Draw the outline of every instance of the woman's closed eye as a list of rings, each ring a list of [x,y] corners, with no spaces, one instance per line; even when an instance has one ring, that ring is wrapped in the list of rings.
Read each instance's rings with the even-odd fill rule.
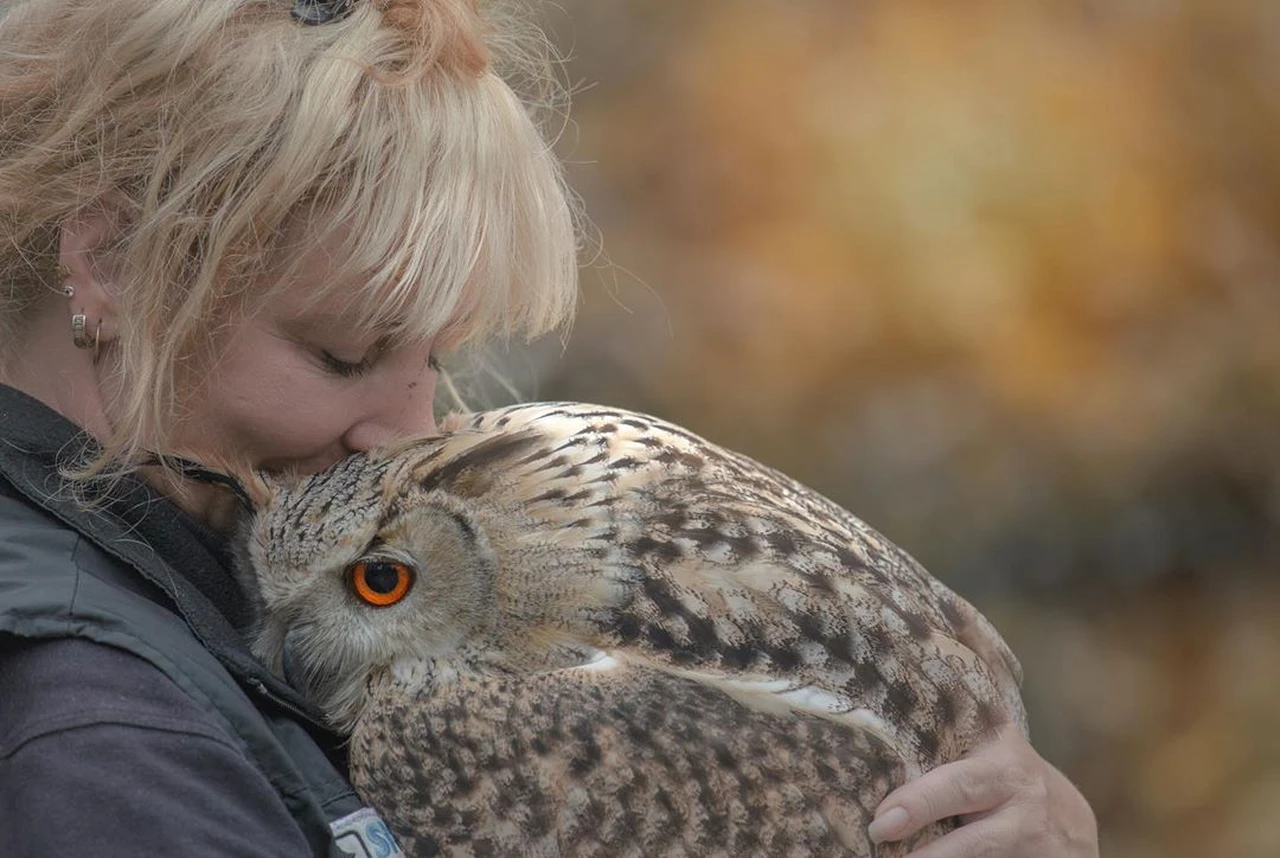
[[[337,356],[325,349],[320,349],[320,357],[325,369],[333,374],[346,378],[355,378],[366,374],[386,351],[386,343],[379,342],[357,361],[349,361]],[[433,354],[428,357],[427,363],[430,370],[438,373],[441,369],[441,365],[437,357]]]
[[[365,375],[383,357],[390,347],[387,337],[382,337],[361,352],[360,348],[319,348],[318,352],[321,364],[326,371],[344,378],[355,378]],[[361,355],[353,360],[345,355]]]
[[[334,374],[346,378],[358,377],[364,375],[372,366],[377,354],[372,350],[357,362],[353,362],[342,359],[325,350],[320,350],[320,357],[325,369]]]

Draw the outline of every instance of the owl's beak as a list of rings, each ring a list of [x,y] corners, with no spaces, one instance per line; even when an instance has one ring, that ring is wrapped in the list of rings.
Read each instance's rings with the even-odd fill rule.
[[[308,650],[305,640],[298,640],[304,633],[295,627],[286,633],[282,642],[280,672],[286,683],[306,699],[326,713],[327,717],[333,717],[332,709],[343,686],[340,679],[331,672],[323,670],[323,665],[308,664],[304,655]]]
[[[282,647],[282,658],[281,671],[286,682],[304,697],[309,697],[308,687],[305,678],[305,671],[301,667],[294,647],[287,632]]]

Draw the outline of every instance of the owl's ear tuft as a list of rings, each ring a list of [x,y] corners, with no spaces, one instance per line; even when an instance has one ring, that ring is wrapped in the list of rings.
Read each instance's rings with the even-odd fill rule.
[[[454,411],[444,416],[440,421],[438,425],[441,434],[452,434],[464,428],[476,416],[473,412],[459,411]]]
[[[216,485],[228,490],[246,512],[253,512],[261,508],[274,497],[275,490],[265,476],[251,469],[223,459],[200,462],[173,455],[153,454],[142,463],[146,467],[155,466],[163,468],[184,479],[208,485]]]
[[[442,489],[456,496],[467,497],[480,497],[491,489],[496,477],[530,455],[536,455],[545,439],[539,432],[527,429],[486,439],[442,464],[432,462],[420,472],[413,474],[423,491]]]
[[[262,471],[252,470],[238,474],[244,494],[250,503],[254,512],[263,509],[274,499],[280,488],[280,482]]]

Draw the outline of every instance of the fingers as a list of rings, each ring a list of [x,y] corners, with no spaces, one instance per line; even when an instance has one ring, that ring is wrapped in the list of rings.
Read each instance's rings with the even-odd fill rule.
[[[988,819],[966,825],[927,845],[910,853],[906,858],[1004,858],[1012,854],[1033,854],[1041,858],[1043,853],[1010,851],[1018,841],[1018,833],[1007,817],[995,816]]]
[[[868,831],[873,842],[899,840],[936,821],[950,817],[985,813],[1007,802],[1015,793],[1015,783],[1005,763],[987,756],[975,756],[941,766],[898,788],[883,800]]]

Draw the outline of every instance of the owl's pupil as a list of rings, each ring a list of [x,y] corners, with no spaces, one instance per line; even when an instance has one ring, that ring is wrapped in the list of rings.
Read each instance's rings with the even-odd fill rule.
[[[384,594],[389,593],[396,589],[399,582],[399,572],[394,565],[387,563],[368,563],[365,568],[364,577],[367,587],[375,593]]]

